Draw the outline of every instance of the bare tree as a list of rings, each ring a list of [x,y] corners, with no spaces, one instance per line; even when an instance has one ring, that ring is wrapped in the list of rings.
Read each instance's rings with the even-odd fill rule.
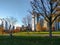
[[[14,25],[15,25],[17,21],[16,18],[12,17],[7,18],[5,19],[9,24],[10,35],[12,38],[12,30],[14,30]]]
[[[27,21],[26,17],[23,17],[22,22],[24,25],[25,26],[27,26]]]
[[[31,18],[32,20],[31,15],[25,15],[27,16],[23,18],[22,21],[25,26],[29,29],[31,25]]]
[[[26,26],[28,26],[28,24],[31,24],[31,15],[26,15],[22,20],[23,24]]]
[[[52,25],[53,23],[57,18],[58,17],[60,16],[59,12],[60,14],[60,9],[59,4],[60,6],[60,0],[32,0],[31,3],[31,5],[34,11],[40,14],[49,24],[49,35],[51,39],[52,35]],[[53,17],[54,15],[54,19]]]
[[[12,17],[7,17],[6,20],[10,23],[8,24],[15,25],[17,21],[17,19],[13,17]]]
[[[31,24],[31,15],[27,15],[26,19],[27,18],[28,25],[29,24]]]
[[[31,21],[32,23],[32,19],[31,15],[27,15],[27,20],[28,24],[27,28],[28,26],[28,30],[31,30],[31,23],[32,25]]]

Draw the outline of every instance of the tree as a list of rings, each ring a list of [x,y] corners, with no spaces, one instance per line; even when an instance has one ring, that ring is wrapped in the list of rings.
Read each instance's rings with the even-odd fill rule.
[[[27,26],[27,22],[26,17],[23,17],[22,22],[24,25],[25,26]]]
[[[23,17],[22,21],[25,26],[29,26],[27,25],[31,24],[31,15],[27,15],[26,17]]]
[[[60,16],[59,12],[60,14],[60,9],[59,4],[60,6],[60,0],[32,0],[31,3],[32,9],[36,12],[40,14],[38,15],[41,15],[49,24],[49,35],[51,39],[52,35],[52,25],[53,23],[57,18],[58,17]],[[54,15],[54,19],[53,17]]]
[[[22,21],[25,26],[28,26],[28,24],[31,24],[31,15],[25,15],[27,16],[23,17]]]
[[[26,26],[29,30],[31,27],[31,18],[32,20],[31,15],[25,15],[27,16],[23,18],[22,21],[25,27]]]
[[[8,24],[15,25],[17,21],[17,19],[13,17],[12,17],[7,17],[6,20],[10,23]]]
[[[14,28],[14,24],[15,25],[17,21],[16,18],[12,17],[8,18],[5,18],[5,19],[9,24],[10,35],[12,38],[12,32]]]

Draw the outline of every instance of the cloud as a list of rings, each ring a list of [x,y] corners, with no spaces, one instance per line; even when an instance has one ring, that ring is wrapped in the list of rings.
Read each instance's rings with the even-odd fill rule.
[[[16,28],[17,26],[21,27],[21,25],[19,24],[15,24]]]

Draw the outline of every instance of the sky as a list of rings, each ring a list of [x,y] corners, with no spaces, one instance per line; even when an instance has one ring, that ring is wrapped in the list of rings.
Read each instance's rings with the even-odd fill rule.
[[[21,25],[19,26],[23,25],[22,20],[22,18],[29,14],[28,10],[32,9],[31,8],[30,4],[30,0],[0,0],[0,18],[2,18],[13,17],[17,19],[17,24],[15,25]]]

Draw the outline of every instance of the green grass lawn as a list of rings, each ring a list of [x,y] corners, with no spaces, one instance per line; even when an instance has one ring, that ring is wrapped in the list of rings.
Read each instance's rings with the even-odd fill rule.
[[[0,45],[60,45],[60,37],[53,37],[51,40],[49,37],[45,37],[35,36],[13,36],[11,39],[10,36],[0,36]]]
[[[53,36],[51,40],[48,36],[44,36],[45,35],[43,34],[48,34],[49,36],[49,32],[20,32],[18,33],[13,33],[13,37],[12,38],[8,35],[10,34],[0,34],[0,45],[60,45],[60,36]],[[52,32],[52,34],[56,34],[60,35],[60,32]],[[44,35],[42,36],[40,35]],[[38,36],[37,37],[37,35],[38,35]]]
[[[49,36],[49,32],[19,32],[17,33],[12,34],[15,36]],[[52,35],[54,36],[57,35],[55,36],[60,36],[60,32],[52,32]]]

